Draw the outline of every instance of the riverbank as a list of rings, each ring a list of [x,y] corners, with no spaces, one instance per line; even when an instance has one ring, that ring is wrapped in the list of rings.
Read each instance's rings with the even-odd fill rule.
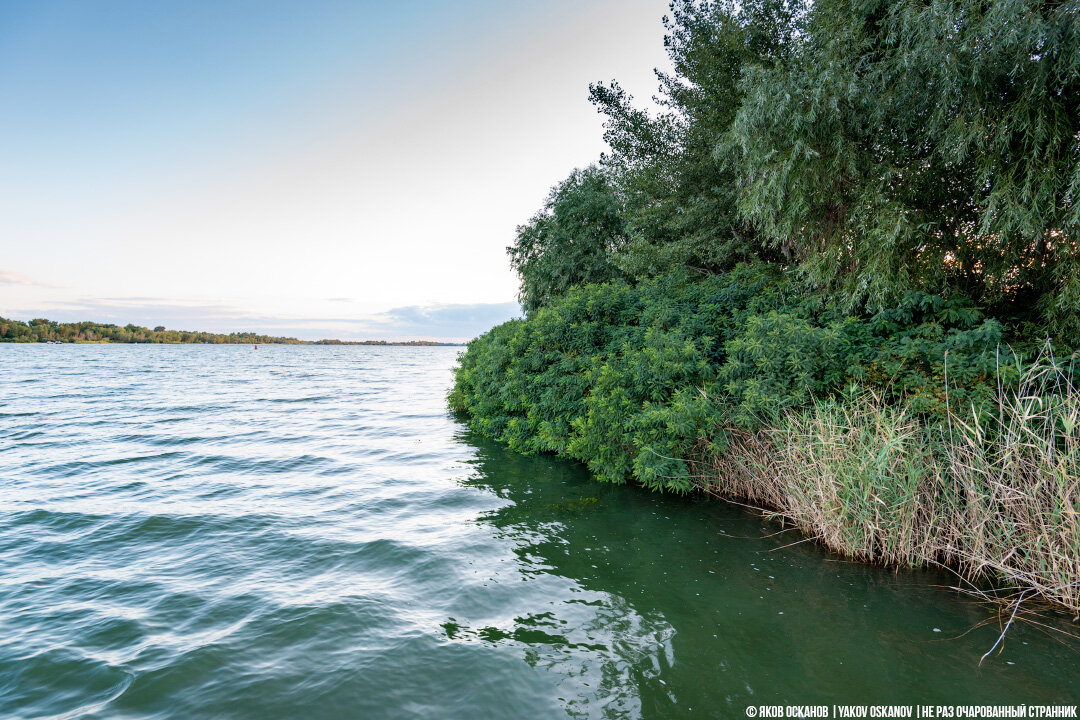
[[[832,550],[857,560],[901,566],[951,567],[966,590],[982,589],[1003,600],[1029,603],[1038,597],[1080,613],[1080,393],[1072,371],[1077,356],[1063,356],[1051,343],[1012,350],[1001,341],[1000,326],[973,311],[924,297],[869,318],[841,318],[787,292],[785,277],[745,268],[707,280],[581,286],[525,319],[497,327],[470,343],[458,369],[449,404],[478,432],[523,453],[553,453],[584,462],[598,479],[676,493],[699,492],[753,505],[790,522]]]
[[[1055,371],[1050,365],[1032,365],[1018,391],[1004,390],[998,400],[997,414],[965,419],[952,417],[951,435],[929,426],[907,410],[888,405],[869,392],[843,402],[827,400],[785,415],[781,422],[751,432],[730,428],[723,452],[715,452],[705,440],[685,459],[691,470],[692,490],[753,507],[798,528],[807,540],[818,542],[843,556],[865,562],[900,567],[938,566],[955,571],[958,588],[980,597],[1019,605],[1041,599],[1074,612],[1080,612],[1080,443],[1075,429],[1080,413],[1080,397],[1074,385],[1059,393],[1046,391]]]

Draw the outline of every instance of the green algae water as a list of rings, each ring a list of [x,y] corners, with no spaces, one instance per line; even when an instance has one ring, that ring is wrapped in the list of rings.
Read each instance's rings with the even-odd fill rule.
[[[948,590],[949,576],[924,572],[895,572],[846,562],[732,505],[596,483],[579,467],[550,457],[520,457],[472,436],[444,410],[457,348],[178,346],[0,346],[0,718],[743,718],[748,704],[954,704],[1075,703],[1080,696],[1079,645],[1059,634],[1079,630],[1067,617],[1014,625],[1001,653],[977,664],[1000,632],[994,614]]]

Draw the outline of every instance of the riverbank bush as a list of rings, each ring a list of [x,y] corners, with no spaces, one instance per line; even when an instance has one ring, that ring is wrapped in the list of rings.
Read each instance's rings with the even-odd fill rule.
[[[977,316],[934,339],[939,354],[922,354],[923,372],[893,375],[887,387],[876,389],[862,381],[868,368],[889,366],[911,329],[878,336],[880,322],[805,312],[794,331],[796,313],[777,311],[776,277],[751,298],[731,296],[749,268],[691,285],[698,294],[662,308],[667,284],[584,286],[529,320],[508,322],[471,342],[458,368],[450,402],[480,432],[525,453],[552,452],[584,462],[601,480],[639,483],[654,490],[698,491],[750,503],[789,521],[834,550],[859,559],[900,565],[949,564],[973,581],[986,575],[1026,588],[1080,611],[1080,389],[1068,363],[1055,360],[1050,347],[1027,364],[994,342],[1000,337]],[[810,350],[773,351],[768,344],[799,334],[811,338],[794,344]],[[949,376],[940,403],[927,401],[930,378]],[[959,348],[956,377],[952,375],[946,348]]]
[[[673,0],[665,25],[671,72],[659,72],[655,111],[644,110],[615,82],[591,85],[591,98],[604,118],[608,154],[555,186],[540,212],[520,228],[508,251],[521,280],[519,297],[528,315],[475,338],[460,361],[449,402],[474,428],[523,452],[552,452],[584,462],[600,479],[680,492],[701,489],[771,507],[829,545],[854,557],[900,564],[950,562],[972,576],[990,572],[1075,608],[1080,577],[1074,377],[1048,358],[1073,358],[1080,340],[1080,21],[1070,3],[814,0]]]
[[[674,274],[631,285],[621,282],[576,287],[524,320],[509,321],[471,342],[459,366],[449,402],[481,432],[522,452],[553,452],[583,461],[600,478],[616,482],[634,480],[654,489],[686,491],[694,487],[686,459],[701,443],[722,449],[730,429],[754,430],[783,416],[783,411],[840,393],[851,383],[862,383],[903,404],[913,414],[941,420],[950,406],[984,414],[999,378],[1015,372],[1014,355],[1001,347],[1002,325],[986,319],[973,307],[914,292],[897,308],[865,318],[842,315],[818,297],[801,294],[791,277],[759,262],[692,281]],[[949,374],[949,390],[938,384]]]

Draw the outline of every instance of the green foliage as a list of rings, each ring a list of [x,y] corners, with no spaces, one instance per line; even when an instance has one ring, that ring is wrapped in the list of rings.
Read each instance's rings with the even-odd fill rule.
[[[683,459],[695,443],[706,440],[712,402],[702,391],[714,381],[722,340],[733,333],[736,314],[779,294],[774,291],[783,278],[759,265],[691,284],[677,276],[668,276],[635,288],[620,282],[579,287],[538,310],[528,320],[505,323],[470,343],[459,367],[449,401],[454,409],[468,415],[473,428],[524,452],[555,452],[584,461],[602,478],[620,483],[631,476],[651,487],[686,491],[690,486],[689,471]]]
[[[938,379],[942,365],[924,345],[934,341],[967,362],[953,368],[956,387],[985,385],[986,376],[977,374],[1001,334],[980,332],[969,309],[921,295],[904,308],[872,319],[840,317],[819,300],[798,293],[788,277],[759,263],[692,282],[675,273],[634,287],[620,283],[576,287],[524,320],[511,321],[474,340],[463,357],[450,399],[454,409],[467,415],[474,428],[523,452],[554,452],[584,461],[597,476],[617,483],[632,478],[652,488],[685,491],[693,486],[686,460],[698,448],[723,441],[724,429],[734,424],[752,428],[784,408],[806,405],[811,399],[836,392],[871,367],[899,394],[914,390],[916,396]],[[920,346],[922,364],[915,370],[905,364],[901,353]],[[924,403],[915,408],[931,413],[941,408]],[[939,323],[956,314],[954,325]]]
[[[722,451],[729,428],[754,429],[777,422],[785,409],[807,407],[818,398],[844,397],[851,383],[866,384],[930,422],[941,422],[947,411],[978,412],[995,395],[997,378],[1006,378],[1016,359],[1002,346],[1002,327],[966,302],[911,292],[898,307],[869,317],[846,317],[772,266],[757,262],[692,282],[677,272],[632,286],[621,282],[575,287],[525,319],[504,323],[471,342],[459,365],[449,403],[478,431],[524,453],[552,452],[582,461],[601,479],[619,483],[631,479],[652,488],[684,492],[695,486],[688,459]]]
[[[462,361],[450,401],[479,430],[525,452],[554,452],[584,461],[601,478],[684,492],[694,485],[688,461],[722,453],[731,431],[745,435],[823,401],[843,404],[867,394],[929,428],[951,417],[982,417],[1015,377],[1024,357],[1048,337],[1068,354],[1080,344],[1080,143],[1080,19],[1075,2],[920,0],[727,1],[675,0],[664,23],[671,73],[659,72],[658,111],[643,111],[617,82],[590,86],[592,100],[604,118],[608,152],[598,168],[578,171],[554,190],[543,210],[519,230],[511,255],[529,318],[499,327],[471,343]]]
[[[868,370],[866,380],[869,385],[879,387],[887,398],[894,400],[903,399],[916,412],[942,418],[947,411],[966,416],[974,409],[980,413],[995,395],[998,382],[1011,383],[1017,377],[1018,359],[1011,348],[1004,344],[1004,329],[1000,322],[987,318],[966,299],[946,299],[924,293],[912,291],[906,293],[897,307],[879,312],[869,321],[874,332],[885,339],[877,357]]]
[[[726,359],[719,373],[736,422],[747,428],[775,421],[784,409],[807,406],[812,399],[825,397],[853,383],[876,390],[884,397],[931,421],[942,421],[948,411],[966,415],[983,412],[1000,383],[1015,379],[1018,357],[1006,343],[1002,323],[988,318],[965,298],[950,299],[910,290],[895,307],[864,318],[839,316],[834,310],[806,297],[790,302],[782,309],[747,317],[739,334],[725,345]]]
[[[875,343],[866,324],[854,318],[842,318],[823,323],[810,315],[775,311],[749,317],[741,333],[724,347],[727,357],[721,372],[725,392],[733,406],[733,417],[743,425],[755,425],[775,418],[782,409],[807,404],[814,396],[823,396],[842,386],[846,380],[858,374],[865,363],[874,357]]]
[[[889,307],[911,289],[946,295],[961,294],[1002,314],[1037,319],[1040,332],[1080,344],[1080,253],[1078,249],[1080,170],[1080,25],[1076,4],[1024,0],[925,2],[918,0],[829,0],[814,3],[806,28],[792,50],[797,62],[750,68],[745,77],[746,99],[718,152],[729,153],[741,164],[739,210],[770,242],[787,250],[817,284],[839,294],[850,308]]]
[[[612,256],[624,242],[624,222],[619,201],[611,184],[603,172],[595,167],[576,170],[564,181],[553,188],[542,210],[526,224],[518,227],[515,243],[506,249],[521,279],[519,298],[526,312],[532,312],[565,293],[570,287],[586,283],[603,282],[623,277],[612,261]]]
[[[755,230],[737,215],[737,169],[723,156],[715,153],[715,146],[737,115],[744,93],[741,77],[747,65],[779,63],[786,55],[805,11],[803,3],[784,0],[753,0],[741,3],[679,0],[671,4],[671,16],[665,18],[665,43],[674,73],[658,72],[660,113],[653,115],[634,106],[633,98],[616,82],[590,86],[592,101],[606,119],[604,136],[611,149],[602,162],[614,175],[626,200],[629,242],[615,260],[634,277],[650,277],[681,268],[709,271],[729,269],[739,262],[770,255],[769,247],[762,245]]]

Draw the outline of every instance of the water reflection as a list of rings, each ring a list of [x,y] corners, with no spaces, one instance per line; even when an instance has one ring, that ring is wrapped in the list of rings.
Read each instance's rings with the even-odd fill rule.
[[[637,718],[643,715],[643,697],[663,689],[662,672],[672,664],[672,641],[675,631],[659,611],[640,612],[629,599],[585,571],[597,569],[582,565],[590,548],[582,545],[593,526],[590,517],[603,512],[604,496],[621,490],[593,483],[573,464],[516,455],[468,433],[462,439],[477,447],[474,472],[464,484],[504,499],[505,503],[480,514],[474,522],[493,528],[497,537],[511,545],[518,560],[508,577],[497,577],[497,582],[522,584],[522,607],[546,606],[545,610],[517,614],[498,623],[471,625],[450,617],[442,626],[448,640],[464,643],[490,643],[517,648],[524,664],[559,678],[556,692],[570,717]],[[575,487],[589,488],[591,495],[573,495]]]
[[[594,482],[579,466],[548,457],[521,457],[469,433],[462,438],[477,448],[474,475],[466,482],[508,501],[477,518],[511,542],[519,561],[520,581],[543,583],[561,577],[563,594],[548,591],[553,609],[541,615],[525,614],[496,625],[467,626],[451,619],[446,633],[456,641],[518,645],[531,663],[542,663],[569,676],[599,666],[602,679],[589,696],[591,701],[613,696],[622,710],[634,706],[634,716],[662,718],[741,715],[748,704],[1051,702],[1080,697],[1077,646],[1054,643],[1035,628],[1015,628],[1005,654],[980,668],[977,659],[995,640],[998,628],[986,626],[987,609],[958,597],[941,574],[887,570],[845,562],[789,534],[741,509],[700,498],[678,498]]]

